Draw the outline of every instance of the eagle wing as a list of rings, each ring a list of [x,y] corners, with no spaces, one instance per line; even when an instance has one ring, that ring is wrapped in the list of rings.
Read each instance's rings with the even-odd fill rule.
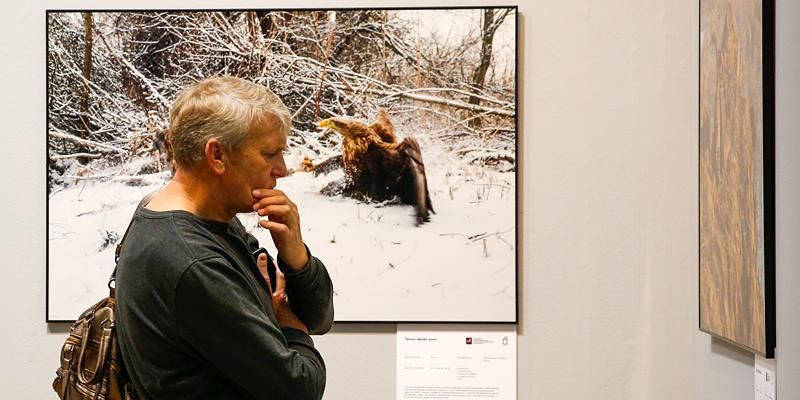
[[[414,205],[416,211],[417,225],[430,221],[430,213],[435,213],[430,198],[424,164],[419,144],[415,138],[411,137],[407,137],[398,145],[398,151],[404,159],[404,163],[402,175],[400,179],[403,184],[404,191],[400,194],[404,202]]]
[[[396,143],[397,140],[394,127],[388,116],[388,112],[383,108],[379,108],[377,113],[376,120],[368,127],[371,129],[380,137],[383,142],[388,143]]]

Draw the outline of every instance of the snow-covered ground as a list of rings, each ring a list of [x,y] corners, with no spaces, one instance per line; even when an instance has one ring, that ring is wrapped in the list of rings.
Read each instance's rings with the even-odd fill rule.
[[[278,185],[300,208],[303,236],[311,251],[326,264],[334,282],[336,321],[514,321],[516,316],[515,173],[498,173],[485,168],[459,165],[443,151],[426,151],[425,160],[433,206],[437,213],[424,225],[415,227],[413,207],[402,205],[377,206],[346,198],[330,198],[318,193],[327,182],[341,177],[341,171],[317,178],[307,173],[296,173],[279,181]],[[72,320],[107,292],[106,283],[113,268],[115,240],[121,238],[139,199],[167,183],[161,174],[144,186],[128,186],[124,182],[84,180],[66,188],[54,191],[49,200],[48,307],[50,320]],[[243,223],[275,255],[268,232],[257,226],[258,215],[239,215]],[[288,157],[287,163],[296,164],[299,155]],[[110,170],[99,175],[122,174],[121,170]]]

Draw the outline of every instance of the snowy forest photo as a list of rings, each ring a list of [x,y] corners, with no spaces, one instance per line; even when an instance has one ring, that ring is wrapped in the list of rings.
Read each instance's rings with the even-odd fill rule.
[[[515,322],[517,318],[517,115],[516,8],[462,8],[454,9],[230,10],[206,11],[47,11],[47,198],[47,321],[70,321],[107,293],[107,281],[114,268],[114,252],[141,197],[166,185],[173,173],[167,133],[170,105],[183,88],[206,77],[235,75],[268,87],[283,100],[293,117],[285,159],[290,174],[276,183],[299,207],[303,238],[312,253],[326,264],[335,287],[335,321],[406,322]],[[331,191],[349,172],[341,166],[344,136],[321,121],[336,117],[371,124],[382,115],[389,120],[398,142],[414,138],[419,146],[431,213],[421,219],[418,208],[398,196],[384,198]],[[240,214],[238,218],[272,255],[276,254],[268,231],[258,226],[258,214]]]

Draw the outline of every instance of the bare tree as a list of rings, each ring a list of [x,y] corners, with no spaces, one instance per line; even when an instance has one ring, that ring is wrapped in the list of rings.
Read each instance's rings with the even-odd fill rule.
[[[81,119],[84,126],[84,138],[88,138],[90,136],[91,130],[89,121],[84,117],[89,115],[89,82],[91,81],[92,69],[93,30],[93,19],[91,11],[83,13],[84,30],[85,34],[84,39],[83,65],[82,69],[83,85],[81,104],[81,108],[83,112],[83,117]]]
[[[510,9],[503,9],[495,15],[495,9],[489,8],[484,10],[482,20],[483,22],[481,39],[481,52],[479,64],[475,70],[473,76],[472,83],[474,87],[480,90],[484,88],[486,74],[492,62],[492,56],[494,36],[496,31],[502,24],[507,15],[510,13]],[[471,96],[467,103],[478,105],[482,102],[478,96]],[[472,121],[472,126],[476,127],[480,127],[481,118],[477,118]]]
[[[278,94],[293,114],[293,129],[289,138],[290,146],[306,155],[326,158],[339,152],[340,137],[317,132],[318,119],[342,115],[365,119],[373,118],[378,107],[388,108],[402,133],[413,133],[423,142],[440,143],[461,161],[483,165],[514,164],[515,105],[513,79],[486,80],[491,67],[493,35],[511,10],[498,9],[483,13],[484,21],[455,46],[415,39],[415,26],[385,10],[299,11],[152,12],[48,13],[48,89],[50,174],[53,185],[74,160],[83,165],[122,165],[138,157],[154,156],[152,163],[137,173],[158,171],[155,154],[163,142],[170,105],[182,88],[195,81],[214,75],[235,75],[266,86]],[[481,119],[482,126],[471,123]]]

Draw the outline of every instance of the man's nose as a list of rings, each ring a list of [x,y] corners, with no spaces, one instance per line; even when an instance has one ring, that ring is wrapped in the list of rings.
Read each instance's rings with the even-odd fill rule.
[[[273,169],[273,176],[277,178],[279,178],[287,176],[288,172],[285,161],[283,155],[280,155],[280,158],[278,163]]]

